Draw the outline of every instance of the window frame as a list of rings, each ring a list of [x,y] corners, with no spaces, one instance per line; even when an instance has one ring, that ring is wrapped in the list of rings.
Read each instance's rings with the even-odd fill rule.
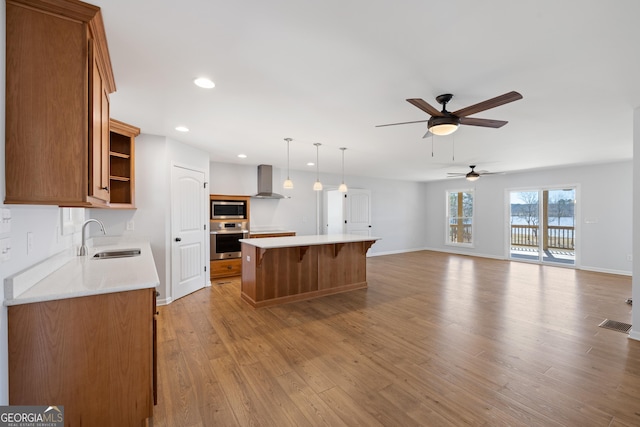
[[[84,221],[84,208],[71,208],[62,207],[60,210],[60,235],[62,236],[71,235],[80,231],[81,231],[82,224]]]
[[[454,189],[446,190],[445,195],[445,229],[444,233],[445,245],[459,247],[474,248],[474,234],[473,227],[474,229],[475,201],[475,188],[465,188],[463,189]],[[457,211],[455,217],[450,216],[450,207],[451,209],[450,199],[452,194],[456,194],[457,199],[461,193],[464,201],[464,194],[471,194],[471,216],[469,217],[464,216],[460,217]],[[457,222],[461,218],[463,222],[468,219],[471,230],[468,242],[451,241],[451,232],[452,218],[456,219]],[[464,210],[464,203],[461,208]]]

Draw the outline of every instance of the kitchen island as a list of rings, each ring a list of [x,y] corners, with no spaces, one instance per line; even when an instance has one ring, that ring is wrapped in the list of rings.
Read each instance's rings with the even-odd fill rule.
[[[346,234],[335,235],[316,235],[262,238],[258,239],[241,239],[242,247],[242,277],[241,298],[255,308],[323,296],[367,287],[366,274],[366,252],[380,238]]]

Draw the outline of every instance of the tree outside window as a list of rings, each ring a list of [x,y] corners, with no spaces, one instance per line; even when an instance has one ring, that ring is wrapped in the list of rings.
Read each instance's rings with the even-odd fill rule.
[[[465,190],[461,191],[447,191],[447,233],[446,244],[456,244],[468,246],[474,242],[472,238],[473,222],[473,190]]]

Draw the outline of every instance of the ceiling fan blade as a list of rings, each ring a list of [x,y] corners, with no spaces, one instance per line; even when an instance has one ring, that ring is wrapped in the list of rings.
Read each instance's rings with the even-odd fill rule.
[[[474,118],[469,118],[465,117],[460,119],[460,123],[464,125],[470,125],[475,126],[495,128],[499,128],[507,124],[509,122],[505,121],[488,119]]]
[[[521,94],[517,92],[514,91],[507,93],[485,101],[472,105],[454,112],[452,114],[461,118],[483,111],[503,105],[523,98]]]
[[[408,102],[425,112],[426,112],[432,116],[443,116],[443,114],[434,107],[432,106],[422,99],[418,98],[414,98],[410,99],[407,99]]]
[[[421,120],[417,121],[413,121],[405,122],[393,123],[387,124],[377,125],[374,127],[382,127],[399,125],[408,124],[419,123],[423,123],[429,121],[427,120]]]
[[[465,176],[468,174],[466,173],[447,173],[447,176],[450,177],[460,177]]]

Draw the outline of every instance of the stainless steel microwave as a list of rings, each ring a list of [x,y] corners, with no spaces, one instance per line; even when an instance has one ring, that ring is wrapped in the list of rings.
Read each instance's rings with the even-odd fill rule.
[[[246,201],[224,200],[211,200],[211,219],[214,220],[237,219],[247,219],[247,205]]]

